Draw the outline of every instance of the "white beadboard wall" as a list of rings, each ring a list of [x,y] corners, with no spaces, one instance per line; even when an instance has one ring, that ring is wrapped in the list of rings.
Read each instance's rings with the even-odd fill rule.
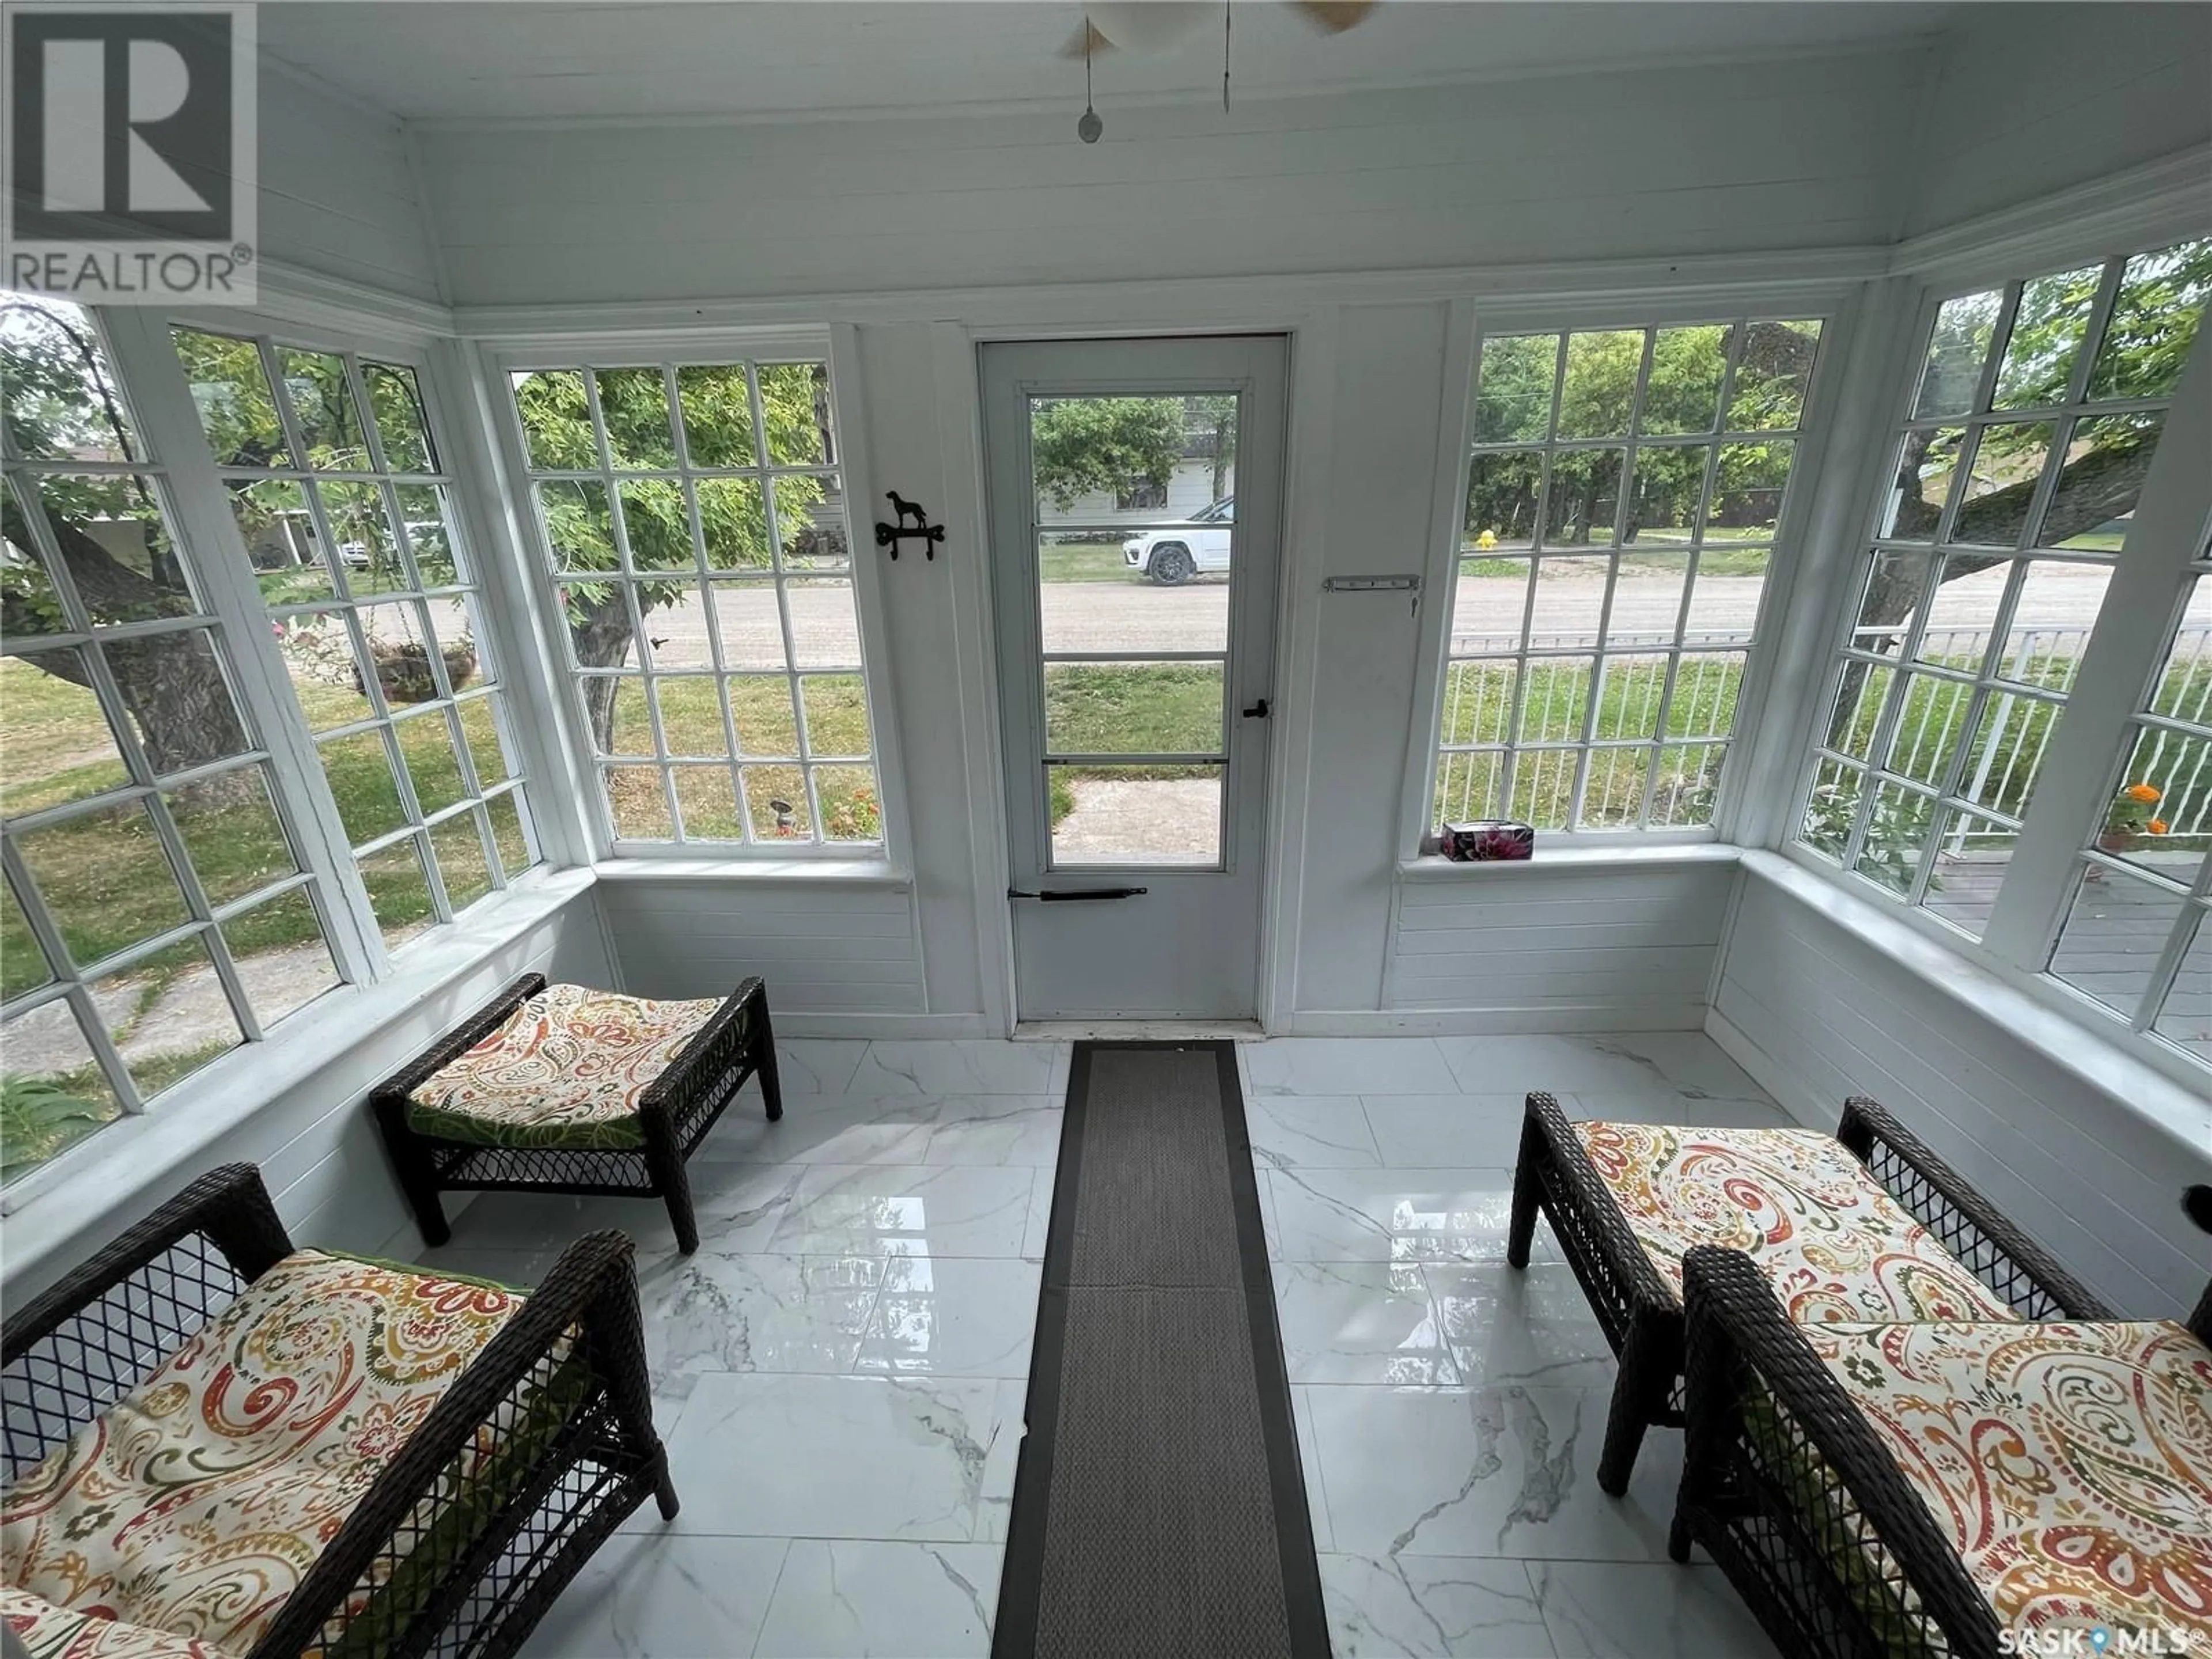
[[[416,301],[440,299],[435,259],[398,121],[280,65],[264,56],[258,82],[259,234],[262,256],[314,273]]]
[[[1948,37],[1912,169],[1917,185],[1903,230],[1916,236],[2099,179],[2212,141],[2212,8],[2201,4],[2112,3],[2087,7],[1990,4],[1962,7]]]
[[[117,1171],[110,1203],[86,1207],[68,1232],[56,1232],[34,1255],[22,1247],[23,1234],[10,1218],[3,1294],[11,1305],[38,1291],[207,1170],[234,1160],[257,1163],[295,1241],[374,1252],[411,1222],[365,1103],[366,1091],[520,974],[532,971],[587,983],[614,983],[590,890],[585,886],[562,907],[490,948],[466,970],[405,1009],[337,1045],[326,1064],[276,1095],[222,1139],[159,1172]],[[81,1191],[52,1194],[82,1202]]]
[[[896,1016],[906,1033],[927,1007],[913,894],[904,884],[835,878],[759,879],[732,875],[726,868],[693,878],[673,872],[603,877],[593,892],[620,988],[647,997],[696,998],[722,994],[748,975],[765,979],[778,1035],[870,1036],[867,1016]]]
[[[1941,985],[1910,968],[1790,890],[1796,883],[1820,881],[1808,872],[1758,873],[1772,854],[1748,860],[1713,1007],[1713,1033],[1767,1090],[1809,1127],[1832,1128],[1845,1096],[1863,1092],[1886,1104],[2033,1237],[2131,1316],[2181,1317],[2212,1276],[2212,1244],[2180,1214],[2179,1196],[2185,1184],[2212,1179],[2212,1138],[2167,1133],[2122,1099],[2051,1063],[1977,1005],[1975,970],[1965,963]]]
[[[1715,860],[1598,872],[1541,865],[1460,870],[1431,878],[1403,879],[1397,886],[1384,990],[1385,1009],[1483,1016],[1498,1030],[1696,1029],[1702,1024],[1707,989],[1723,932],[1735,872],[1731,862]]]
[[[1432,266],[1864,244],[1893,237],[1917,156],[1911,141],[1935,49],[1915,45],[1764,65],[1723,64],[1544,77],[1322,97],[1116,107],[1108,72],[1098,95],[1107,134],[1095,147],[1073,141],[1075,112],[786,123],[417,127],[415,136],[454,305],[754,296]]]

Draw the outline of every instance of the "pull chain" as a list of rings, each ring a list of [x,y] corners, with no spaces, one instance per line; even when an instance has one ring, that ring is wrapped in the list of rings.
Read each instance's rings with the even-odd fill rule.
[[[1231,24],[1231,15],[1232,0],[1224,0],[1224,46],[1223,106],[1225,113],[1230,109],[1230,54]]]

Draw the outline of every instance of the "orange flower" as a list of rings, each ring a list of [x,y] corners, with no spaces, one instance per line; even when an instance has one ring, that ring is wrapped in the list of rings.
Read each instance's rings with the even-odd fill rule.
[[[2167,834],[2170,827],[2166,821],[2160,818],[2153,817],[2148,822],[2147,828],[2150,835],[2161,836]]]
[[[2148,804],[2157,802],[2161,797],[2161,793],[2145,782],[2129,786],[2124,793],[2130,799]]]

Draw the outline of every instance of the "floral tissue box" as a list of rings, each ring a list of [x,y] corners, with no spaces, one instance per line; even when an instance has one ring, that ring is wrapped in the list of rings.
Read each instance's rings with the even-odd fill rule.
[[[1508,819],[1444,823],[1440,835],[1440,850],[1446,858],[1460,861],[1524,860],[1532,858],[1534,831],[1530,824]]]

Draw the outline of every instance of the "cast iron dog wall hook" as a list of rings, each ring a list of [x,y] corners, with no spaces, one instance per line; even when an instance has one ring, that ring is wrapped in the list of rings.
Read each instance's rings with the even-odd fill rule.
[[[875,526],[875,542],[880,547],[887,547],[894,562],[899,557],[899,542],[908,538],[920,538],[924,543],[926,556],[933,562],[935,549],[945,539],[945,526],[929,525],[924,507],[892,491],[886,494],[896,514],[896,523],[878,522]]]

